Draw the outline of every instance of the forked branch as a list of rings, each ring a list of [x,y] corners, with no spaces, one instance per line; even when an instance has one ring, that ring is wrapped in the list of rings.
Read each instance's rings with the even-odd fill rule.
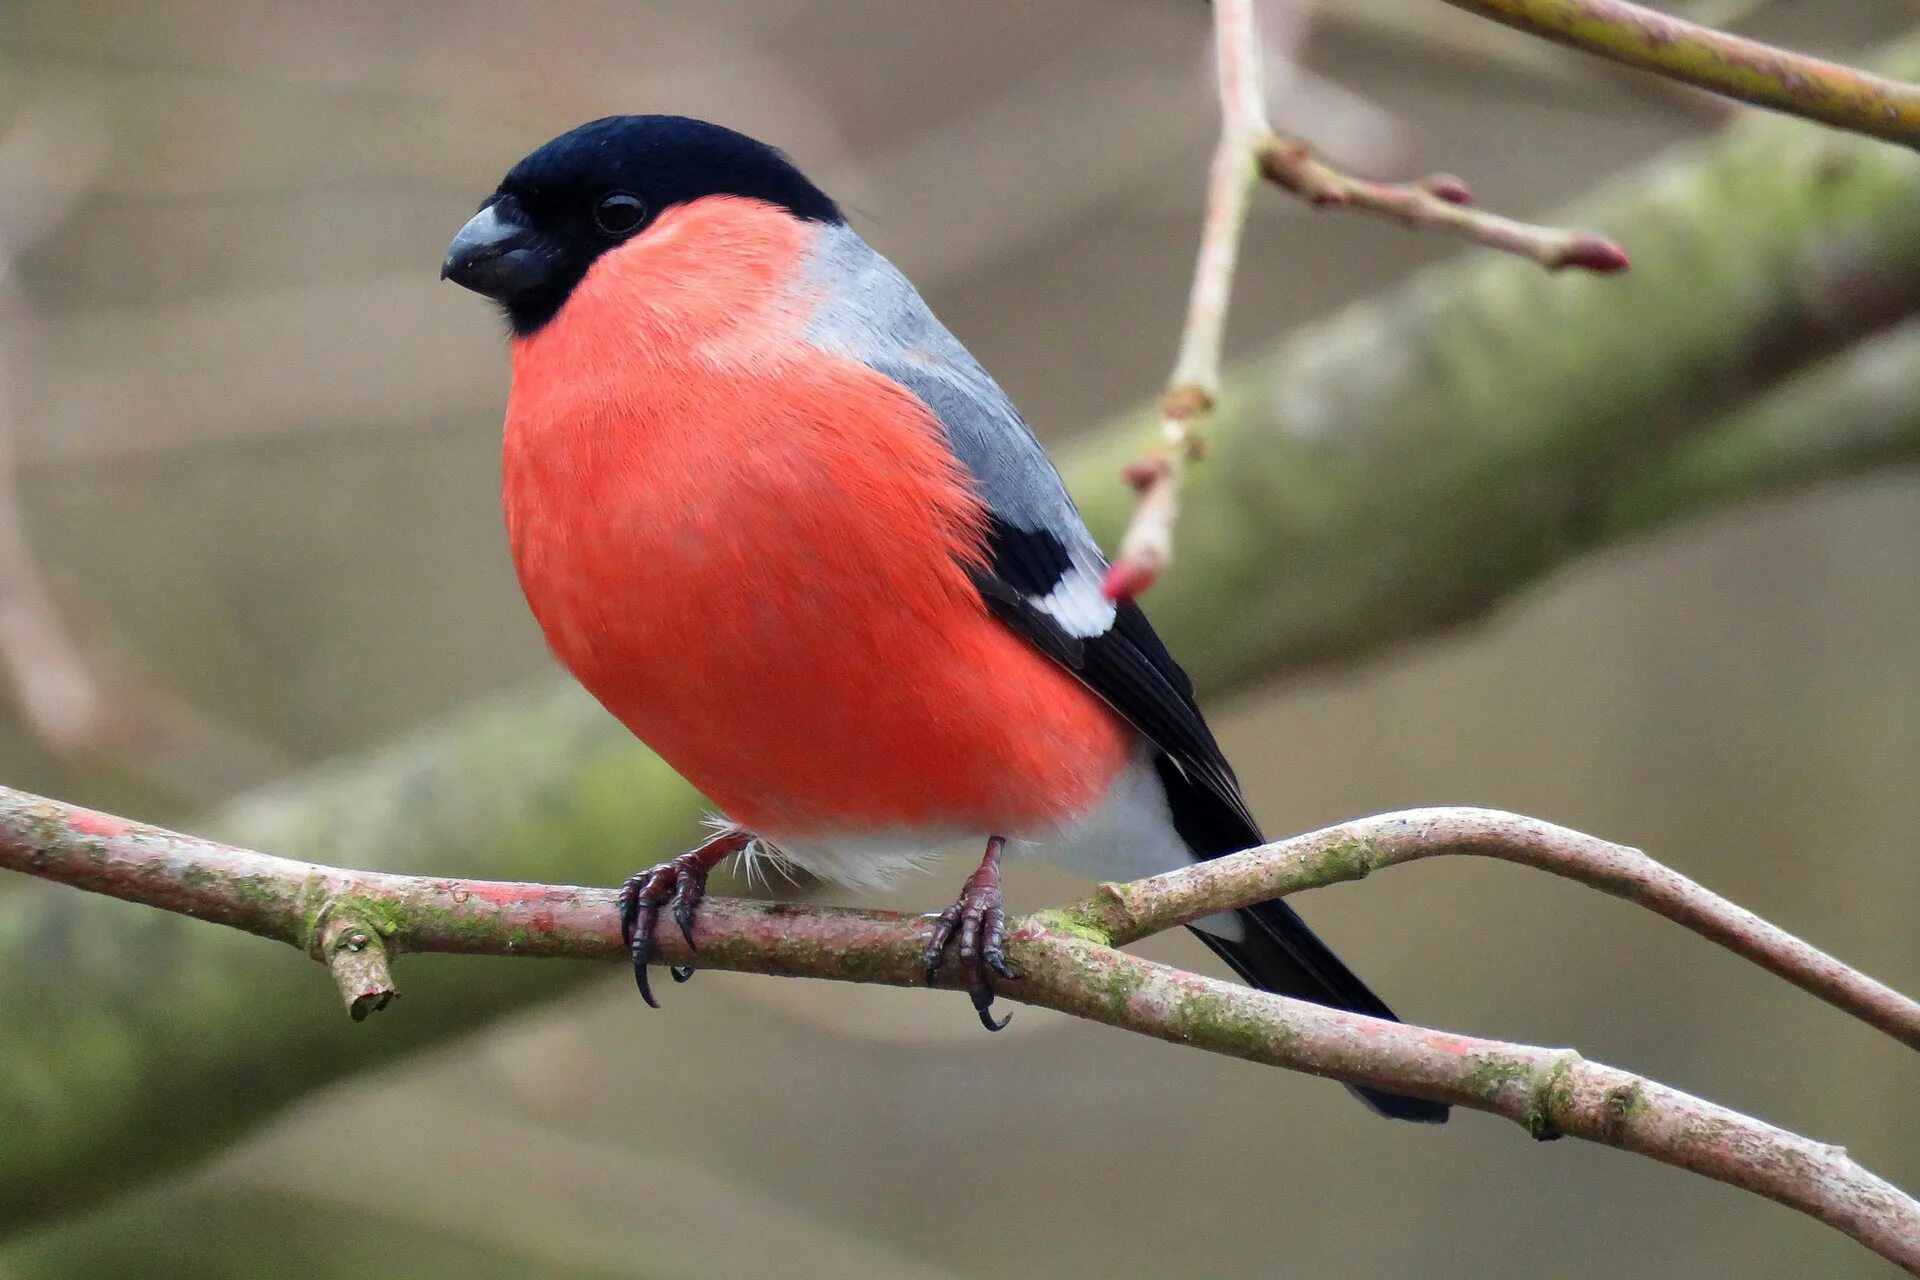
[[[1920,1204],[1831,1147],[1568,1051],[1511,1044],[1367,1018],[1252,990],[1126,955],[1117,946],[1203,915],[1316,885],[1357,878],[1378,867],[1444,853],[1493,856],[1552,871],[1641,903],[1742,954],[1910,1045],[1920,1045],[1920,1006],[1633,851],[1532,819],[1476,809],[1431,809],[1359,820],[1148,880],[1104,886],[1092,900],[1022,918],[1012,932],[1010,954],[1022,977],[1002,988],[1006,997],[1209,1051],[1504,1115],[1541,1139],[1569,1134],[1650,1157],[1770,1197],[1836,1228],[1920,1276]],[[356,1019],[382,1007],[394,991],[389,957],[403,951],[625,960],[613,890],[405,876],[337,869],[227,846],[0,788],[0,866],[242,929],[296,946],[329,965]],[[891,913],[709,898],[698,916],[695,953],[670,929],[660,938],[658,963],[903,986],[919,983],[928,920]]]
[[[1214,0],[1215,67],[1222,125],[1210,167],[1202,235],[1176,362],[1162,405],[1161,438],[1156,447],[1126,468],[1126,478],[1140,496],[1103,586],[1108,599],[1129,600],[1150,588],[1171,560],[1173,533],[1186,467],[1203,453],[1199,424],[1213,408],[1220,386],[1224,336],[1236,263],[1255,185],[1262,177],[1317,208],[1348,208],[1385,216],[1411,228],[1438,230],[1554,269],[1576,268],[1607,275],[1628,269],[1628,256],[1617,244],[1597,234],[1535,225],[1472,208],[1469,187],[1457,178],[1437,174],[1412,183],[1381,183],[1348,175],[1318,156],[1304,139],[1277,133],[1267,115],[1262,42],[1254,0]]]
[[[1210,171],[1203,235],[1176,367],[1164,402],[1160,443],[1125,471],[1140,496],[1104,585],[1109,599],[1128,600],[1151,587],[1170,561],[1185,469],[1203,452],[1198,424],[1211,409],[1219,392],[1221,348],[1236,259],[1255,181],[1263,177],[1316,207],[1355,209],[1391,218],[1411,228],[1442,231],[1556,269],[1577,268],[1608,275],[1630,265],[1622,247],[1592,232],[1535,225],[1472,208],[1468,185],[1446,174],[1398,184],[1373,181],[1344,173],[1316,154],[1305,140],[1276,131],[1266,116],[1261,37],[1254,0],[1214,0],[1215,62],[1223,124]],[[1753,41],[1621,0],[1447,0],[1454,6],[1553,41],[1727,97],[1910,146],[1920,145],[1920,87]]]

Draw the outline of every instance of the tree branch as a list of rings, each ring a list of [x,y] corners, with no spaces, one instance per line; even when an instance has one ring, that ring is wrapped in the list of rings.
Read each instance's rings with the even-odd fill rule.
[[[1262,140],[1257,149],[1257,160],[1262,176],[1319,208],[1350,208],[1389,217],[1413,229],[1430,229],[1451,233],[1483,247],[1527,259],[1551,271],[1577,267],[1602,275],[1628,270],[1628,254],[1614,242],[1595,233],[1527,223],[1470,207],[1471,191],[1463,181],[1449,175],[1431,175],[1413,183],[1382,183],[1354,177],[1321,160],[1304,140],[1273,135]]]
[[[1911,321],[1861,343],[1674,448],[1647,465],[1624,484],[1610,503],[1598,536],[1609,540],[1664,526],[1698,512],[1851,475],[1920,464],[1920,409],[1913,392],[1920,383],[1920,321]]]
[[[1758,106],[1911,147],[1920,145],[1920,87],[1775,47],[1620,0],[1445,0],[1451,5],[1525,32],[1622,64]]]
[[[1603,285],[1481,255],[1430,267],[1407,285],[1298,331],[1263,358],[1227,372],[1207,426],[1209,448],[1233,464],[1195,468],[1187,479],[1180,570],[1156,586],[1156,622],[1201,682],[1303,670],[1375,654],[1395,637],[1417,637],[1481,617],[1514,589],[1623,531],[1612,504],[1690,464],[1681,447],[1732,424],[1758,396],[1913,315],[1920,304],[1920,254],[1910,230],[1920,215],[1912,156],[1902,150],[1769,118],[1751,118],[1710,145],[1686,148],[1625,175],[1557,221],[1606,227],[1634,247],[1639,270]],[[1104,542],[1133,516],[1133,497],[1099,478],[1126,467],[1150,421],[1145,411],[1081,451],[1067,472],[1084,516]],[[1670,516],[1694,515],[1746,494],[1737,477],[1725,489],[1676,488]],[[1920,67],[1920,45],[1902,44],[1887,59],[1899,71]],[[1746,475],[1759,487],[1796,482],[1778,472]]]
[[[1102,590],[1112,600],[1129,600],[1151,587],[1171,559],[1173,529],[1186,468],[1203,450],[1193,424],[1212,410],[1221,380],[1222,351],[1233,273],[1258,171],[1255,164],[1256,146],[1269,131],[1265,115],[1262,49],[1253,0],[1217,0],[1214,5],[1215,65],[1223,124],[1210,167],[1202,235],[1174,372],[1161,405],[1160,447],[1122,471],[1139,496],[1135,511],[1120,539]]]
[[[1532,818],[1475,808],[1431,808],[1365,818],[1125,885],[1104,885],[1098,897],[1071,911],[1119,946],[1218,911],[1235,909],[1309,888],[1361,879],[1381,868],[1443,855],[1477,856],[1506,861],[1566,878],[1640,905],[1745,958],[1909,1046],[1920,1050],[1920,1003],[1855,970],[1636,850]]]
[[[1175,367],[1160,406],[1159,446],[1121,469],[1138,498],[1102,587],[1109,599],[1130,600],[1152,587],[1169,563],[1186,469],[1205,452],[1196,424],[1213,411],[1220,392],[1224,335],[1239,248],[1256,182],[1262,177],[1317,208],[1350,208],[1390,217],[1411,228],[1439,229],[1554,270],[1572,267],[1607,275],[1628,269],[1628,256],[1616,243],[1593,233],[1538,226],[1471,208],[1470,188],[1456,177],[1434,175],[1415,183],[1389,184],[1352,177],[1319,158],[1305,140],[1276,133],[1267,116],[1262,42],[1254,0],[1214,0],[1215,68],[1223,124],[1211,163],[1201,240]]]
[[[1775,119],[1752,118],[1718,139],[1625,174],[1567,218],[1617,230],[1649,269],[1600,285],[1488,254],[1461,258],[1295,332],[1226,374],[1208,432],[1234,464],[1194,469],[1178,572],[1155,589],[1155,623],[1208,700],[1264,680],[1364,658],[1479,618],[1596,547],[1642,528],[1614,504],[1684,467],[1688,442],[1732,431],[1836,355],[1920,310],[1920,186],[1905,152]],[[500,965],[484,980],[444,964],[410,977],[412,1009],[376,1037],[341,1037],[310,1013],[314,991],[295,967],[262,964],[252,939],[102,899],[34,887],[0,897],[0,1231],[16,1230],[206,1154],[309,1090],[442,1042],[585,979],[575,966]],[[558,683],[487,701],[392,742],[290,777],[194,820],[197,830],[335,864],[375,856],[389,870],[455,869],[481,879],[578,878],[607,883],[679,851],[696,835],[701,801],[584,694]],[[1123,528],[1133,504],[1111,478],[1160,419],[1158,405],[1145,405],[1062,454],[1068,483],[1103,541]],[[1755,491],[1733,483],[1676,487],[1659,520],[1701,516]],[[1920,70],[1920,45],[1893,51],[1896,70]],[[1770,490],[1797,480],[1771,471],[1753,480]],[[205,1080],[245,1081],[245,1088],[206,1089]]]
[[[1103,586],[1109,599],[1131,599],[1153,586],[1169,562],[1186,468],[1204,452],[1195,424],[1213,410],[1220,393],[1222,341],[1234,267],[1256,177],[1263,177],[1317,207],[1346,207],[1388,216],[1411,228],[1443,230],[1556,271],[1573,266],[1604,275],[1627,270],[1629,258],[1616,242],[1595,233],[1536,225],[1471,208],[1471,189],[1458,178],[1436,174],[1412,183],[1380,183],[1348,175],[1318,157],[1305,140],[1276,133],[1267,120],[1261,63],[1262,51],[1254,0],[1216,0],[1214,30],[1222,129],[1212,162],[1202,240],[1176,367],[1161,407],[1160,446],[1121,469],[1138,498]],[[1520,29],[1731,97],[1908,145],[1920,145],[1920,87],[1793,53],[1618,0],[1447,0],[1457,6]]]
[[[1515,1120],[1539,1139],[1567,1134],[1630,1151],[1772,1198],[1845,1232],[1878,1254],[1920,1275],[1920,1204],[1831,1148],[1572,1052],[1492,1041],[1367,1018],[1225,983],[1120,953],[1119,944],[1291,890],[1358,878],[1377,867],[1448,853],[1498,857],[1561,874],[1643,904],[1746,956],[1912,1045],[1920,1046],[1920,1007],[1634,851],[1535,820],[1484,810],[1441,808],[1364,819],[1165,875],[1104,889],[1088,902],[1024,917],[1010,930],[1010,956],[1022,976],[1003,991],[1010,998],[1216,1053],[1478,1109]],[[346,870],[269,856],[0,788],[0,866],[300,946],[330,967],[355,1020],[384,1005],[393,993],[389,951],[624,960],[614,890],[418,877]],[[661,937],[659,963],[908,987],[920,983],[926,917],[714,898],[703,906],[696,925],[697,952],[671,930]]]

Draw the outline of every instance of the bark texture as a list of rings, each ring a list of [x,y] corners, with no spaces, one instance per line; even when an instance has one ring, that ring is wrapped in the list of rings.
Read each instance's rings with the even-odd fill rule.
[[[1209,429],[1210,460],[1193,468],[1180,533],[1180,564],[1148,601],[1162,630],[1209,697],[1276,672],[1356,658],[1470,619],[1606,539],[1843,470],[1832,457],[1810,459],[1803,471],[1756,468],[1740,483],[1703,484],[1689,444],[1729,428],[1752,398],[1920,311],[1920,156],[1771,119],[1622,178],[1561,220],[1603,229],[1633,252],[1636,270],[1623,280],[1544,275],[1531,263],[1475,252],[1288,338],[1272,353],[1230,372]],[[256,940],[116,903],[32,888],[0,899],[0,1169],[0,1231],[44,1218],[208,1152],[308,1090],[469,1029],[590,974],[586,967],[444,963],[414,980],[415,997],[360,1034],[341,1027],[301,965]],[[444,874],[611,883],[693,841],[698,800],[578,693],[566,689],[477,709],[394,745],[267,789],[192,824],[223,839],[297,858]],[[1127,521],[1134,497],[1117,476],[1158,427],[1158,404],[1071,450],[1067,473],[1097,532],[1110,539]],[[1620,504],[1660,488],[1664,468],[1677,477],[1652,515],[1624,520]],[[1894,70],[1920,67],[1920,51],[1894,58]],[[1890,407],[1910,439],[1915,416]]]
[[[1379,867],[1447,853],[1496,857],[1565,876],[1650,907],[1912,1045],[1920,1044],[1920,1006],[1689,881],[1637,851],[1533,819],[1483,809],[1425,809],[1364,819],[1143,880],[1103,886],[1096,899],[1012,921],[1007,949],[1015,971],[999,994],[1181,1045],[1504,1115],[1540,1139],[1571,1135],[1637,1153],[1779,1201],[1839,1230],[1912,1273],[1920,1275],[1920,1204],[1831,1147],[1568,1051],[1510,1044],[1326,1009],[1125,955],[1115,944],[1288,891],[1359,878]],[[389,951],[626,960],[614,891],[558,885],[395,876],[278,858],[0,788],[0,865],[122,900],[219,923],[305,949],[330,968],[356,1021],[394,995]],[[922,984],[929,920],[900,914],[708,898],[687,940],[665,930],[657,961],[764,974],[903,986]],[[947,985],[966,985],[964,965],[948,964]]]

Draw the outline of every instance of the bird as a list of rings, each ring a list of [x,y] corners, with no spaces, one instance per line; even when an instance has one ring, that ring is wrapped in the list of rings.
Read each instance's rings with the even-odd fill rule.
[[[717,807],[718,833],[699,847],[628,879],[620,914],[643,998],[656,1005],[647,973],[663,908],[691,943],[709,870],[731,855],[762,849],[823,879],[857,888],[884,885],[959,841],[984,841],[983,860],[933,926],[924,959],[931,984],[953,951],[981,1022],[993,1031],[994,980],[1011,981],[1000,881],[1008,848],[1112,880],[1159,872],[1262,844],[1261,831],[1183,672],[1137,603],[1104,590],[1108,563],[1039,442],[1003,390],[830,198],[781,151],[729,128],[682,116],[649,114],[594,119],[539,146],[514,165],[449,244],[440,275],[497,303],[510,334],[511,370],[502,449],[502,501],[514,572],[552,654],[618,719]],[[1252,987],[1386,1020],[1395,1015],[1285,904],[1278,900],[1194,922],[1197,936]],[[1376,1113],[1430,1124],[1448,1117],[1443,1104],[1353,1087]]]

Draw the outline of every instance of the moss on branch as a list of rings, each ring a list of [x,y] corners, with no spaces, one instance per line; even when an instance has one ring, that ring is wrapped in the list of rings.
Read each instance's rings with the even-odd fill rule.
[[[1114,949],[1107,936],[1140,936],[1287,889],[1351,877],[1369,867],[1451,852],[1501,856],[1605,888],[1688,925],[1919,1046],[1920,1008],[1628,849],[1534,820],[1484,810],[1432,809],[1367,819],[1121,886],[1088,903],[1020,919],[1009,932],[1009,954],[1018,974],[1000,994],[1167,1041],[1369,1087],[1477,1108],[1511,1118],[1539,1140],[1571,1135],[1621,1148],[1779,1200],[1853,1237],[1883,1256],[1920,1274],[1920,1204],[1834,1149],[1579,1056],[1576,1052],[1494,1042],[1327,1009],[1142,960]],[[419,878],[317,866],[181,835],[0,788],[0,865],[177,913],[210,918],[299,947],[312,939],[314,957],[330,966],[356,1020],[391,997],[388,950],[625,960],[614,891],[555,885]],[[931,925],[927,917],[708,898],[689,941],[670,930],[661,938],[659,962],[843,981],[917,985]],[[946,985],[965,985],[958,965],[948,965]]]
[[[1920,303],[1920,159],[1894,149],[1762,121],[1623,178],[1565,217],[1614,232],[1635,252],[1635,274],[1606,282],[1542,275],[1534,265],[1476,252],[1300,333],[1230,374],[1210,427],[1211,460],[1193,468],[1178,564],[1148,602],[1163,631],[1210,697],[1279,670],[1356,657],[1473,617],[1601,541],[1619,495],[1657,481],[1662,459],[1693,467],[1676,449],[1717,429],[1750,398],[1911,314]],[[69,893],[27,890],[0,900],[0,1160],[0,1229],[42,1219],[211,1150],[307,1090],[472,1028],[587,976],[584,966],[497,965],[478,974],[446,961],[412,980],[420,996],[375,1035],[343,1034],[300,965],[232,932]],[[194,824],[237,843],[320,862],[471,875],[613,882],[693,841],[700,801],[581,694],[569,689],[479,708],[384,749],[284,782]],[[1081,443],[1066,469],[1094,525],[1108,535],[1125,523],[1133,498],[1117,475],[1157,422],[1157,405]],[[1740,499],[1748,489],[1718,484],[1676,491],[1660,513],[1668,521]],[[1797,480],[1769,472],[1767,489]],[[1920,66],[1912,49],[1893,68]]]

